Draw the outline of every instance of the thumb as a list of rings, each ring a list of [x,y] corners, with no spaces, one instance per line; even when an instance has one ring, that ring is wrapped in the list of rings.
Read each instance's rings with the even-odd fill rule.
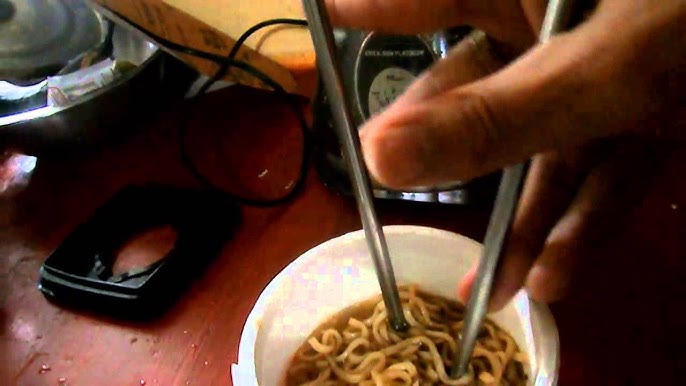
[[[497,73],[473,83],[451,89],[425,99],[401,98],[384,112],[368,122],[361,130],[362,145],[370,172],[378,182],[392,188],[435,185],[449,181],[467,180],[527,159],[536,153],[550,149],[572,147],[592,139],[620,133],[631,119],[626,107],[639,102],[630,99],[626,81],[617,69],[616,62],[622,58],[622,52],[608,52],[616,46],[602,37],[607,35],[588,22],[571,33],[558,36],[532,50]]]

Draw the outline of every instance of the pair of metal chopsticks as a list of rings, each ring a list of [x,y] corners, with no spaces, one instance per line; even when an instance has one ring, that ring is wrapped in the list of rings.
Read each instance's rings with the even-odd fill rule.
[[[346,99],[339,67],[332,27],[323,0],[303,0],[318,62],[318,66],[325,91],[330,103],[335,124],[352,176],[353,186],[367,241],[373,260],[391,325],[397,331],[406,330],[408,325],[403,313],[385,238],[374,208],[372,191],[367,170],[362,156],[357,128],[353,126],[350,107]],[[460,377],[466,372],[477,338],[485,317],[494,277],[502,252],[507,233],[520,197],[522,185],[528,169],[526,163],[504,169],[485,240],[483,252],[472,294],[468,303],[464,326],[459,341],[459,351],[452,370],[452,377]],[[572,0],[550,0],[539,40],[542,44],[567,27],[571,19]]]

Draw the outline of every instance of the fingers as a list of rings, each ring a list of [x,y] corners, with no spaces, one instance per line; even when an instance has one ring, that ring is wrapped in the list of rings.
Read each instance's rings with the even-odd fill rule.
[[[571,202],[584,174],[579,162],[568,163],[559,153],[549,153],[535,157],[529,172],[508,241],[502,263],[496,276],[491,296],[490,310],[500,310],[523,286],[532,263],[541,251],[550,230]]]
[[[420,76],[398,99],[399,105],[405,105],[426,100],[457,87],[491,74],[503,67],[507,63],[492,50],[486,34],[476,29],[449,51],[447,57],[437,62]]]
[[[502,308],[525,285],[531,297],[540,302],[552,302],[562,297],[568,288],[578,260],[586,255],[602,240],[606,239],[621,229],[622,222],[631,212],[630,208],[639,201],[666,155],[658,153],[653,146],[627,143],[609,148],[605,146],[586,149],[570,158],[551,153],[537,156],[532,164],[508,243],[491,295],[490,310],[496,311]],[[476,264],[463,279],[458,289],[458,298],[466,303],[470,295],[477,268]]]
[[[584,175],[583,162],[572,157],[564,156],[559,153],[548,153],[536,156],[533,160],[508,240],[507,246],[492,289],[490,307],[492,311],[501,309],[523,286],[528,273],[535,258],[540,253],[549,231],[570,203]],[[474,277],[471,271],[461,284],[458,293],[461,300],[466,301],[470,295]],[[472,272],[476,270],[477,263]]]
[[[479,0],[466,0],[462,1],[448,0],[434,0],[428,3],[422,0],[325,0],[333,24],[337,26],[370,30],[378,30],[399,33],[410,33],[433,32],[443,28],[452,27],[464,23],[467,16],[473,12],[474,4]]]
[[[538,155],[534,157],[515,216],[502,262],[496,277],[491,297],[490,308],[493,311],[501,309],[523,286],[533,263],[542,251],[550,231],[570,205],[589,170],[607,159],[610,150],[614,149],[614,144],[599,141],[568,152],[553,152]]]
[[[631,93],[616,81],[608,88],[605,83],[612,81],[608,74],[608,64],[596,58],[604,47],[600,39],[583,29],[567,35],[558,37],[544,46],[540,46],[516,62],[497,73],[484,79],[431,96],[425,99],[411,98],[399,100],[384,112],[366,123],[362,130],[362,147],[371,173],[378,182],[391,188],[401,189],[417,186],[438,185],[447,181],[466,180],[489,173],[508,165],[523,161],[535,154],[544,151],[576,146],[591,139],[612,135],[624,129],[617,122],[625,122],[631,111],[606,108],[614,93]],[[416,84],[415,88],[437,89],[437,86]],[[612,56],[612,52],[603,52],[602,57]],[[421,82],[431,82],[431,78],[423,78]]]
[[[411,34],[418,33],[430,33],[443,29],[460,25],[470,25],[483,31],[503,42],[515,43],[520,47],[533,42],[532,28],[523,11],[519,0],[433,0],[429,2],[422,0],[325,0],[332,23],[336,26],[393,33]],[[532,10],[534,6],[544,8],[545,4],[541,3],[526,7]]]
[[[581,188],[565,213],[552,229],[541,254],[536,260],[527,277],[526,286],[532,298],[542,302],[550,302],[560,299],[568,287],[578,260],[591,251],[602,241],[610,237],[622,229],[623,221],[631,214],[631,210],[640,200],[655,175],[656,170],[664,160],[652,144],[630,143],[619,146],[609,159],[597,166],[586,178]]]
[[[471,33],[457,45],[450,50],[447,57],[436,63],[424,73],[398,98],[396,103],[388,108],[390,114],[394,114],[393,110],[429,99],[446,91],[481,78],[494,72],[505,64],[495,53],[488,48],[487,37],[483,32],[476,31]],[[374,139],[367,138],[374,131],[362,130],[360,136],[362,143],[373,143]],[[369,163],[373,161],[366,156],[366,162],[371,171],[375,169]]]

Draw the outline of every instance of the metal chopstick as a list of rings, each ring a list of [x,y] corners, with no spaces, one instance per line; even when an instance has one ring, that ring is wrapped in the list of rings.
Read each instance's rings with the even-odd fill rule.
[[[525,163],[506,168],[503,173],[486,234],[482,256],[466,311],[464,325],[458,340],[458,351],[452,369],[452,376],[457,379],[466,373],[480,331],[486,315],[493,282],[506,238],[509,229],[519,200],[524,179],[529,165]],[[549,0],[546,14],[539,37],[539,43],[545,43],[554,35],[566,29],[571,20],[574,0]]]
[[[350,107],[346,99],[337,58],[333,29],[323,0],[303,0],[304,7],[313,41],[322,83],[331,106],[335,125],[352,177],[352,183],[368,246],[373,260],[383,299],[388,311],[390,326],[397,331],[405,331],[409,326],[404,315],[384,234],[375,211],[370,179],[363,158],[357,128],[353,126]]]

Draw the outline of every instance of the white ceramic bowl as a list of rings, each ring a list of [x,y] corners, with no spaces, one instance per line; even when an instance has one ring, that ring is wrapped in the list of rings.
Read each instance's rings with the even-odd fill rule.
[[[333,239],[319,245],[300,256],[271,281],[257,301],[244,326],[239,347],[238,363],[232,367],[233,386],[281,386],[287,366],[293,354],[315,328],[329,317],[344,308],[380,293],[372,263],[362,231],[357,231]],[[413,226],[388,226],[384,228],[398,284],[418,283],[425,290],[453,299],[458,283],[471,265],[480,256],[481,244],[460,235],[437,229]],[[547,307],[532,302],[523,290],[503,310],[490,316],[497,323],[510,332],[522,349],[526,351],[530,359],[531,386],[556,386],[559,358],[559,342],[555,323]]]

